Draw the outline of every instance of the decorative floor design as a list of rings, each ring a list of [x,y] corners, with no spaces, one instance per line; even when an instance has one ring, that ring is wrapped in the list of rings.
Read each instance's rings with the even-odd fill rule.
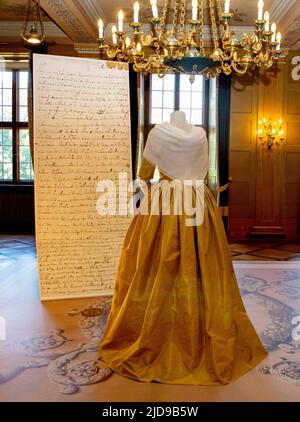
[[[163,396],[167,400],[184,400],[184,394],[190,400],[201,391],[208,401],[215,401],[215,393],[219,400],[235,401],[238,393],[242,400],[254,400],[259,393],[258,400],[275,401],[299,401],[300,381],[300,264],[296,262],[277,262],[273,261],[259,262],[236,262],[234,265],[245,307],[265,346],[269,352],[269,356],[255,369],[228,386],[211,388],[199,386],[171,386],[136,382],[112,373],[97,356],[98,344],[103,332],[110,307],[111,297],[104,296],[100,298],[49,302],[40,305],[37,289],[36,261],[33,242],[29,239],[23,238],[21,243],[28,246],[22,257],[13,252],[12,263],[0,270],[0,315],[7,319],[7,341],[0,341],[0,400],[66,401],[79,400],[87,401],[100,400],[107,401],[114,400],[135,400],[141,401],[147,398],[150,390],[151,400],[161,401]],[[240,248],[240,255],[251,254],[254,250],[246,248]],[[0,238],[0,248],[3,243],[7,249],[7,240]],[[23,250],[22,245],[15,244],[16,248]]]
[[[254,240],[246,243],[230,243],[229,246],[231,254],[233,261],[256,261],[267,261],[271,260],[278,261],[300,261],[300,243],[293,243],[282,240],[281,241],[275,240],[265,241]]]

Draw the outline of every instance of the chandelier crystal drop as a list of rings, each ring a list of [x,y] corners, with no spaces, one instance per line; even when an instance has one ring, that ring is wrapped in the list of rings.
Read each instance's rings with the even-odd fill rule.
[[[186,0],[173,0],[171,9],[171,0],[164,0],[162,11],[160,15],[156,0],[150,0],[151,14],[151,30],[147,35],[142,29],[142,25],[139,21],[140,6],[136,0],[133,7],[133,22],[129,23],[132,30],[130,34],[124,31],[124,12],[120,10],[118,16],[118,24],[112,28],[112,41],[109,45],[104,38],[104,26],[101,17],[99,21],[99,36],[98,41],[101,58],[132,63],[135,72],[154,73],[161,76],[174,69],[173,63],[183,62],[187,58],[194,59],[193,72],[201,71],[208,77],[222,72],[228,76],[232,73],[243,74],[250,68],[270,68],[279,58],[283,53],[281,49],[281,35],[277,30],[275,22],[270,26],[270,14],[264,8],[264,0],[258,0],[258,12],[254,30],[252,35],[244,34],[241,40],[237,39],[235,32],[229,24],[234,15],[230,8],[230,0],[207,0],[209,12],[209,21],[204,22],[204,0],[191,0],[188,11]],[[210,27],[213,43],[213,49],[205,45],[204,32],[205,27]],[[183,66],[177,66],[176,70],[183,71]],[[201,66],[201,61],[204,57],[205,66]]]

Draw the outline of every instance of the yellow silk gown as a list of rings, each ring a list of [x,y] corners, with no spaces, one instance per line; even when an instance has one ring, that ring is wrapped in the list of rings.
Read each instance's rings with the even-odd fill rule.
[[[121,254],[109,318],[99,348],[100,356],[111,369],[120,375],[141,381],[175,384],[218,385],[230,383],[254,367],[268,355],[245,311],[234,272],[222,220],[215,200],[209,188],[205,185],[204,220],[202,225],[195,227],[185,225],[186,215],[135,215],[127,232]],[[141,179],[150,180],[153,176],[154,168],[144,157],[139,174]],[[170,180],[166,175],[161,177]]]

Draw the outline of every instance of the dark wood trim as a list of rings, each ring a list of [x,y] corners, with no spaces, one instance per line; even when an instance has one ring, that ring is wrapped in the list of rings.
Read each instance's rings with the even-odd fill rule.
[[[179,106],[180,100],[179,96],[180,88],[180,75],[179,73],[175,73],[175,110],[179,110]]]
[[[209,99],[210,87],[210,83],[209,79],[204,79],[204,98],[205,98],[203,110],[203,124],[202,126],[205,130],[208,135],[209,121]]]
[[[33,192],[34,190],[34,184],[15,184],[9,183],[11,184],[0,184],[0,193],[3,192],[7,193],[8,192],[16,192],[14,191],[23,192]]]
[[[154,125],[150,125],[150,89],[151,91],[150,83],[150,79],[151,79],[149,74],[145,75],[144,76],[144,114],[145,112],[144,119],[144,135],[145,143],[146,143],[149,131],[153,126]]]

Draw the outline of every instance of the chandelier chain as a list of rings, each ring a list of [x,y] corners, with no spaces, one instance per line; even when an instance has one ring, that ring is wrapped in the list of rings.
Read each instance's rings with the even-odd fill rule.
[[[183,37],[184,37],[185,31],[185,24],[186,4],[185,0],[181,0],[181,5],[180,22],[180,36]]]
[[[217,14],[218,16],[219,36],[222,40],[222,38],[224,35],[224,29],[222,17],[222,10],[224,10],[224,0],[223,3],[222,1],[223,5],[221,5],[221,1],[220,0],[216,0]]]
[[[204,23],[203,14],[203,0],[199,0],[198,12],[199,16],[199,24],[198,28],[199,36],[199,48],[200,52],[203,56],[205,55],[204,48],[204,31],[203,27]]]
[[[165,0],[164,3],[162,15],[161,20],[161,29],[164,30],[166,24],[168,11],[169,9],[169,1],[171,0]]]
[[[179,10],[181,2],[181,0],[175,0],[175,6],[173,14],[173,20],[171,32],[175,37],[177,35],[176,31],[177,29],[177,25]]]
[[[213,36],[214,46],[215,50],[216,49],[219,47],[219,38],[218,33],[216,20],[215,13],[215,1],[213,0],[209,0],[209,6],[211,19]]]

